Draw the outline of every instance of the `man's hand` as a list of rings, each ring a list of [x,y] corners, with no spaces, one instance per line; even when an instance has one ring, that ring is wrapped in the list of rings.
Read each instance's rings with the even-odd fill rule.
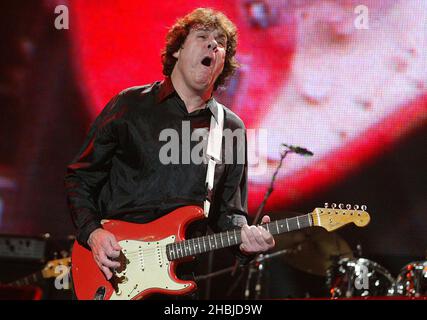
[[[242,240],[242,244],[240,245],[240,249],[243,253],[248,254],[253,254],[267,251],[271,249],[275,246],[275,242],[273,237],[264,227],[260,226],[248,226],[247,224],[243,226],[241,234]],[[262,219],[262,223],[270,223],[270,217],[265,215]]]
[[[95,261],[99,267],[103,272],[108,280],[112,277],[112,273],[110,268],[118,268],[121,263],[111,260],[111,258],[116,258],[119,256],[121,248],[116,239],[114,235],[108,231],[101,228],[98,228],[91,233],[88,239],[88,244],[92,250],[93,256]]]

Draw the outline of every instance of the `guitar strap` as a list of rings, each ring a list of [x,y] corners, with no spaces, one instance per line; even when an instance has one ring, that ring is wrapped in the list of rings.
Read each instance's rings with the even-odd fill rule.
[[[206,180],[205,179],[206,194],[204,204],[204,213],[206,218],[208,217],[213,195],[213,190],[215,170],[215,165],[221,162],[222,141],[223,133],[224,115],[224,111],[223,106],[219,103],[215,101],[217,108],[217,118],[211,115],[210,127],[206,154],[208,162]]]

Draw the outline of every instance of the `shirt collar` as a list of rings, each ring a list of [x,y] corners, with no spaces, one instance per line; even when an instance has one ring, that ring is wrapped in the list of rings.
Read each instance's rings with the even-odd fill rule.
[[[156,97],[156,101],[157,103],[161,103],[163,101],[175,92],[172,82],[170,78],[171,77],[165,77],[165,78],[160,84],[160,88],[158,92]],[[212,97],[207,101],[207,108],[210,110],[216,121],[218,121],[218,108],[216,100]]]

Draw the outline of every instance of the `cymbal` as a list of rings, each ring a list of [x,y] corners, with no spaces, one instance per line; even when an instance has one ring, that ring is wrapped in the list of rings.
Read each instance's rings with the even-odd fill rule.
[[[284,262],[297,269],[315,275],[326,276],[328,270],[336,259],[347,258],[353,258],[353,253],[347,242],[336,233],[332,232],[328,232],[322,228],[310,228],[309,231],[302,231],[289,233],[287,238],[278,237],[276,243],[276,249],[288,248],[292,248],[291,252],[283,256]]]

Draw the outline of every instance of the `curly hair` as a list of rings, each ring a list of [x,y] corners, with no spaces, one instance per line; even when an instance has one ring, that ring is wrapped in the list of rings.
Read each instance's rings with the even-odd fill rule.
[[[178,19],[175,23],[169,30],[166,37],[166,45],[161,54],[163,67],[163,74],[166,76],[170,76],[177,60],[173,55],[176,52],[181,48],[192,28],[196,26],[200,26],[204,28],[210,28],[219,29],[224,32],[227,38],[227,44],[225,60],[223,71],[218,77],[214,85],[214,90],[225,83],[225,81],[239,66],[239,65],[235,57],[237,44],[237,28],[223,13],[210,8],[198,8],[185,16]]]

